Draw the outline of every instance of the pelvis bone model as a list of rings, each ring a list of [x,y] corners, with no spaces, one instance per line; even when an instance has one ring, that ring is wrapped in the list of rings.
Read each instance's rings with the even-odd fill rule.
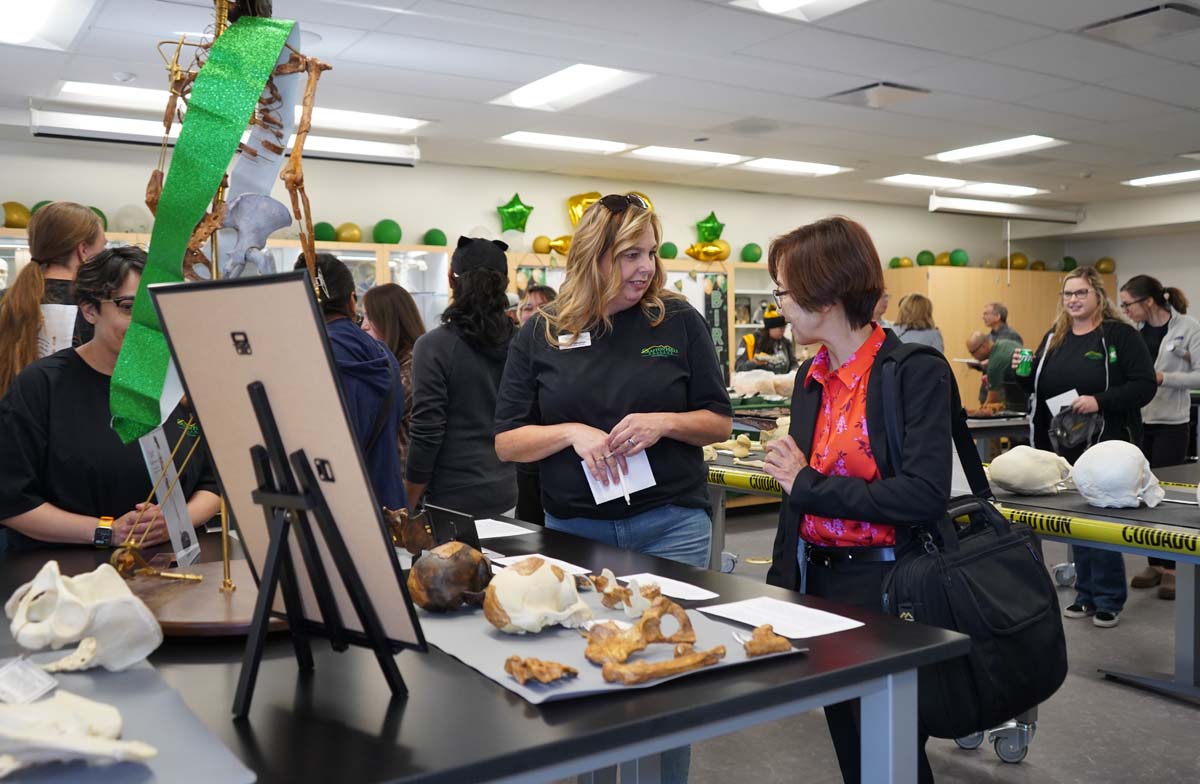
[[[13,637],[24,648],[36,650],[48,647],[58,649],[69,643],[79,642],[78,648],[64,658],[43,667],[49,671],[75,671],[101,666],[110,671],[121,671],[142,660],[159,646],[163,639],[161,627],[145,604],[137,598],[112,566],[104,564],[91,572],[72,577],[62,577],[56,560],[46,563],[33,580],[21,586],[5,604],[5,613],[10,620]]]
[[[158,753],[154,747],[142,742],[118,740],[122,731],[122,719],[119,712],[111,706],[91,701],[60,690],[48,699],[25,705],[0,705],[0,779],[20,769],[51,762],[84,761],[90,763],[114,761],[143,761],[154,757]]]

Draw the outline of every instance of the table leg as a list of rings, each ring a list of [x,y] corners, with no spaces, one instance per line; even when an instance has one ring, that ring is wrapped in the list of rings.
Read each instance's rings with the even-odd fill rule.
[[[868,693],[861,698],[860,737],[872,739],[870,743],[863,743],[861,747],[862,782],[893,782],[897,784],[914,784],[917,780],[917,672],[915,668],[879,679],[880,688]]]
[[[722,563],[722,554],[725,542],[725,491],[723,487],[710,485],[708,487],[711,510],[712,530],[710,548],[709,569],[720,570]]]
[[[661,754],[655,754],[646,757],[621,763],[620,768],[620,784],[661,784]]]
[[[1174,675],[1162,673],[1139,674],[1100,670],[1107,678],[1172,697],[1194,700],[1200,700],[1200,661],[1197,657],[1197,652],[1200,648],[1200,619],[1196,616],[1200,606],[1200,585],[1197,581],[1196,564],[1177,559],[1176,566],[1176,579],[1175,670]]]
[[[617,784],[617,774],[618,768],[615,766],[609,766],[598,770],[582,774],[577,777],[577,784]]]

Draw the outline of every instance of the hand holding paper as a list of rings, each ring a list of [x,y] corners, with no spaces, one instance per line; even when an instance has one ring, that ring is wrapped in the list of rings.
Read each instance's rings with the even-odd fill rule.
[[[605,485],[595,479],[585,461],[580,462],[597,505],[629,495],[656,485],[656,480],[645,452],[641,452],[627,458],[628,474],[621,474],[618,482]]]

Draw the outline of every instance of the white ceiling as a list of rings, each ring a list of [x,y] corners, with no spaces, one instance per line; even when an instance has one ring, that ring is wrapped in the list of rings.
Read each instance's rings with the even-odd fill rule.
[[[909,203],[924,202],[925,192],[871,182],[886,175],[908,172],[1032,186],[1050,191],[1034,201],[1083,203],[1200,188],[1196,183],[1149,191],[1122,186],[1120,180],[1196,167],[1178,154],[1200,150],[1200,33],[1179,35],[1133,50],[1073,33],[1088,24],[1155,5],[1154,0],[873,0],[811,24],[731,6],[719,0],[274,0],[276,16],[295,19],[322,39],[304,50],[333,64],[319,85],[320,106],[412,116],[432,121],[417,132],[424,160],[805,195]],[[212,24],[209,0],[98,0],[68,52],[0,45],[0,115],[21,123],[30,98],[53,98],[62,79],[111,82],[113,71],[137,73],[133,86],[165,88],[165,75],[154,45],[177,31],[200,31]],[[496,137],[517,130],[597,137],[641,145],[687,146],[748,155],[808,160],[853,167],[853,172],[813,179],[727,168],[709,169],[633,159],[536,150],[495,144]],[[650,74],[644,81],[561,113],[527,110],[487,103],[505,92],[578,61]],[[1031,133],[1056,136],[1072,143],[1027,155],[972,164],[939,164],[923,157],[943,150]],[[827,101],[825,97],[877,81],[891,81],[932,91],[922,98],[877,111]]]

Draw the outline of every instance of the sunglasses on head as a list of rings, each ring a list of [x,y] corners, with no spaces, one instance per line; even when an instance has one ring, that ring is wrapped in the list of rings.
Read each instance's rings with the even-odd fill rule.
[[[649,209],[649,205],[637,194],[629,193],[631,194],[613,194],[602,197],[599,202],[611,212],[617,214],[621,213],[631,206],[637,207],[644,210]]]

